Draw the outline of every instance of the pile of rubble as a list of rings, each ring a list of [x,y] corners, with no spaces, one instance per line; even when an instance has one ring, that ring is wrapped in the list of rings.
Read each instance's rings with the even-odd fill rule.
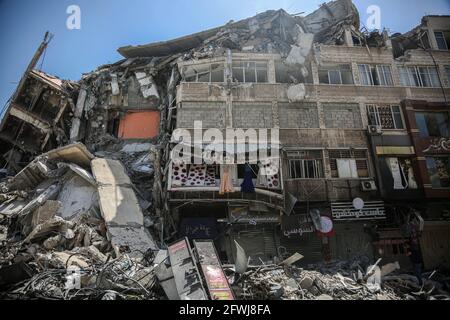
[[[369,266],[365,276],[359,261],[340,261],[328,264],[310,265],[305,269],[296,267],[292,265],[266,265],[255,267],[251,267],[243,274],[239,276],[230,269],[227,270],[233,283],[233,288],[238,299],[249,300],[372,300],[450,300],[450,276],[436,273],[424,274],[424,286],[419,286],[417,277],[407,274],[399,274],[395,269],[395,264],[387,264],[380,269],[375,266]],[[378,274],[372,270],[379,270]]]
[[[144,214],[138,197],[121,161],[105,158],[96,158],[79,142],[49,152],[38,157],[15,176],[4,180],[0,185],[0,289],[3,298],[85,299],[162,299],[156,283],[153,260],[158,247],[148,229],[144,227]]]

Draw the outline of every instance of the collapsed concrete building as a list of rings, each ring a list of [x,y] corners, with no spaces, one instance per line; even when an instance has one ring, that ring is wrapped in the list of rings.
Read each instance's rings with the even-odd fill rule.
[[[77,83],[60,80],[35,69],[32,61],[8,107],[0,132],[4,167],[17,176],[9,180],[0,215],[39,211],[57,201],[67,210],[53,209],[56,216],[67,218],[92,211],[106,224],[105,238],[112,243],[116,256],[135,250],[165,248],[179,238],[212,240],[221,264],[239,264],[243,251],[249,265],[276,264],[297,253],[303,255],[298,265],[361,258],[369,264],[381,258],[384,263],[398,262],[398,267],[405,270],[412,269],[406,250],[411,240],[420,243],[425,269],[449,269],[450,193],[449,105],[446,97],[450,92],[450,16],[426,16],[417,28],[405,34],[390,35],[386,30],[370,32],[360,29],[359,13],[350,0],[338,0],[323,4],[308,16],[292,15],[282,10],[268,11],[247,19],[172,40],[145,45],[118,48],[124,59],[86,74]],[[276,144],[267,137],[238,141],[232,151],[223,152],[223,157],[238,160],[231,164],[221,162],[195,161],[195,148],[203,155],[214,138],[203,134],[212,128],[225,137],[228,130],[272,129],[280,133]],[[37,204],[30,209],[15,181],[37,175],[36,170],[48,178],[65,179],[53,198],[44,194],[53,190],[51,184],[30,198]],[[97,196],[87,208],[68,208],[64,203],[79,196],[78,187]],[[201,141],[182,141],[186,162],[176,160],[181,133],[188,133],[194,138],[197,121],[201,121]],[[68,146],[84,154],[82,164],[71,156],[61,159],[60,150]],[[44,170],[49,152],[58,147],[51,169],[66,168],[56,175]],[[252,162],[248,159],[250,151],[260,155],[267,149],[276,150],[279,156],[265,155]],[[166,296],[182,297],[187,293],[165,288]],[[10,207],[19,197],[26,209]],[[94,247],[106,254],[108,250],[101,241]],[[36,188],[44,179],[38,179],[26,187]],[[195,297],[206,297],[199,285]]]

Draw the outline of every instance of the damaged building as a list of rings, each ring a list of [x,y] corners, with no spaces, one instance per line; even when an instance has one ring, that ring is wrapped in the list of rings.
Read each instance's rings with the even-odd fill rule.
[[[104,266],[107,275],[100,287],[85,296],[108,298],[112,289],[114,298],[128,298],[109,271],[124,265],[122,260],[152,252],[153,263],[136,262],[120,280],[143,298],[157,298],[151,291],[157,281],[168,299],[261,298],[312,299],[329,295],[337,299],[349,298],[339,292],[348,289],[340,277],[295,271],[289,280],[282,268],[326,266],[327,270],[349,270],[344,274],[347,285],[361,285],[361,279],[375,281],[351,297],[355,299],[375,299],[382,288],[371,272],[381,266],[385,299],[416,298],[405,292],[407,285],[424,293],[413,277],[399,272],[409,272],[414,268],[407,254],[411,243],[418,243],[426,271],[444,272],[450,268],[450,108],[447,100],[450,93],[450,16],[425,16],[419,26],[404,34],[390,34],[386,29],[369,32],[360,26],[359,12],[350,0],[338,0],[325,3],[308,16],[292,15],[283,10],[271,10],[243,20],[172,40],[117,49],[124,59],[83,75],[78,82],[64,81],[34,69],[46,38],[13,95],[0,127],[2,165],[7,173],[0,191],[0,209],[5,243],[12,248],[0,259],[0,265],[11,267],[39,256],[39,265],[56,265],[82,250],[100,265],[111,255],[116,264]],[[233,162],[199,160],[215,139],[206,133],[210,129],[225,137],[227,130],[267,130],[278,133],[276,143],[267,136],[241,140],[219,155]],[[208,269],[214,269],[227,280],[219,293],[210,288]],[[285,290],[275,288],[245,270],[260,266],[261,278],[274,277]],[[434,298],[447,297],[448,279],[440,275]],[[201,122],[201,142],[195,141],[197,122]],[[146,273],[145,284],[133,280],[138,273]],[[193,274],[193,282],[187,291],[185,273]],[[33,254],[23,253],[29,243],[36,244]],[[314,277],[329,285],[328,289],[313,284]],[[100,275],[91,273],[83,279],[88,283]],[[80,256],[77,265],[86,268],[89,264]],[[184,162],[176,158],[181,143]],[[195,138],[191,141],[179,140],[186,133]],[[258,155],[257,162],[248,160],[251,152]],[[246,290],[246,281],[255,288]]]

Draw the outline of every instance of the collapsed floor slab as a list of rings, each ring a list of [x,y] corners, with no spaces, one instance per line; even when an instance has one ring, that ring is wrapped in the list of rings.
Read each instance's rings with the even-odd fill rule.
[[[144,227],[144,220],[142,211],[132,187],[131,181],[125,171],[124,167],[120,161],[108,159],[98,159],[92,160],[91,165],[93,174],[98,184],[98,188],[100,207],[101,212],[107,226],[109,239],[114,247],[120,251],[120,248],[126,247],[133,251],[135,250],[145,252],[148,250],[157,250],[157,246],[151,235]]]

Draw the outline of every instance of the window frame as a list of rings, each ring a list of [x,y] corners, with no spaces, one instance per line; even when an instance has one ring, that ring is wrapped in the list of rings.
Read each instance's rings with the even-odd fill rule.
[[[268,78],[269,74],[268,69],[269,65],[268,61],[245,60],[244,60],[237,60],[232,63],[231,70],[232,78],[234,81],[234,70],[237,69],[242,69],[243,81],[239,83],[269,83],[269,79]],[[246,79],[246,71],[250,70],[251,71],[254,70],[254,74],[255,80],[254,82],[247,82]],[[260,70],[265,70],[265,80],[267,81],[262,82],[258,81],[258,71],[262,71]],[[250,64],[252,63],[254,64],[254,68],[246,67],[245,64]],[[258,68],[258,64],[265,64],[265,68],[259,67]],[[239,66],[234,66],[233,64],[238,64],[236,63],[242,64]]]
[[[372,174],[370,166],[368,149],[362,148],[334,148],[332,149],[327,149],[328,153],[328,162],[329,160],[331,178],[334,179],[348,180],[351,179],[367,179],[372,177]],[[358,177],[339,177],[339,173],[336,159],[350,160],[354,160],[356,165],[356,169]],[[360,162],[364,160],[367,173],[367,176],[361,176],[359,171],[364,169],[358,169],[358,162]],[[331,152],[348,152],[349,157],[345,156],[336,158],[331,157]],[[354,152],[365,152],[365,158],[357,157]],[[335,167],[337,169],[333,170],[332,160],[336,161]],[[338,176],[334,176],[333,174],[334,170]]]
[[[433,183],[431,171],[435,171],[434,175],[435,174],[438,174],[436,163],[436,158],[447,158],[447,163],[448,161],[447,168],[447,174],[450,175],[450,156],[448,155],[431,155],[433,156],[429,156],[425,157],[425,159],[427,171],[428,176],[430,180],[430,184],[432,185],[432,189],[442,189],[449,190],[450,188],[450,184],[449,182],[449,186],[434,186]],[[433,160],[432,167],[431,169],[429,160]],[[439,178],[439,183],[441,183],[441,181]]]
[[[447,83],[450,88],[450,65],[446,65],[445,67],[444,65],[444,69],[445,69],[448,82],[449,83]]]
[[[322,149],[318,150],[308,149],[303,150],[291,150],[287,152],[287,162],[288,168],[289,180],[306,180],[321,179],[325,179],[324,160],[323,153]],[[311,162],[313,166],[314,176],[312,177],[305,176],[309,174],[307,163]],[[296,166],[297,161],[300,163],[301,173],[297,175]],[[310,153],[312,153],[311,158],[308,158]],[[318,155],[314,155],[315,152]],[[293,167],[295,172],[293,173]]]
[[[434,31],[434,35],[438,49],[438,50],[447,51],[449,50],[448,44],[445,37],[444,31]],[[443,43],[445,44],[445,49],[440,48],[439,45],[437,34],[441,34],[442,36]]]
[[[450,116],[449,112],[443,111],[433,111],[422,110],[414,112],[414,115],[416,123],[415,123],[417,128],[419,132],[419,136],[422,138],[438,138],[442,137],[446,138],[450,137]],[[439,135],[430,135],[430,129],[427,122],[426,116],[425,116],[427,114],[432,115],[443,114],[445,118],[446,116],[447,122],[447,136],[443,136],[440,129],[439,123],[437,118],[435,119],[437,124],[438,124]],[[418,122],[418,117],[421,113],[422,114],[424,115],[424,122],[427,131],[426,134],[421,130],[421,127]]]
[[[370,104],[366,105],[369,123],[371,122],[371,119],[370,114],[373,114],[375,119],[376,124],[372,124],[380,127],[384,130],[405,130],[405,120],[400,106],[395,104],[382,105],[372,104]],[[381,116],[379,110],[382,107],[389,107],[392,120],[393,124],[394,124],[394,128],[387,128],[382,126]],[[401,122],[401,127],[400,129],[398,125],[394,114],[397,113],[393,110],[396,106],[397,107],[399,111],[397,112],[400,114]],[[373,109],[374,111],[370,111],[370,109]]]
[[[391,65],[385,64],[366,64],[362,63],[358,64],[358,68],[360,80],[360,84],[363,86],[372,86],[389,87],[393,87],[394,84]],[[368,84],[364,84],[362,80],[362,72],[361,67],[364,67],[364,78],[370,80]],[[386,68],[389,72],[389,79],[387,78],[386,74]],[[373,72],[376,72],[377,81],[375,81],[374,77]]]
[[[319,65],[318,70],[319,80],[319,84],[332,85],[354,85],[354,79],[351,66],[350,64],[340,63],[341,64],[331,63],[326,63],[322,65]],[[330,72],[336,72],[340,75],[339,76],[340,83],[331,83],[330,78],[331,80]],[[343,72],[348,73],[349,78],[351,79],[351,83],[344,83],[344,81]],[[326,73],[327,78],[327,82],[322,82],[321,79],[321,75]]]
[[[434,66],[419,66],[415,65],[413,66],[399,66],[400,79],[402,83],[402,86],[409,87],[435,88],[440,88],[439,70]],[[436,73],[438,84],[437,82],[435,87],[432,79],[430,70],[434,70]],[[408,82],[406,85],[403,81],[402,76],[402,69],[406,70],[406,73],[408,77]],[[421,76],[424,74],[428,75],[428,80],[431,86],[424,85],[424,78]],[[423,73],[419,70],[422,68],[426,69],[426,73]],[[413,69],[414,73],[410,70]],[[416,86],[416,82],[418,83]],[[417,78],[417,82],[416,79],[414,79]]]
[[[203,63],[201,64],[187,65],[182,68],[186,68],[190,67],[194,68],[195,72],[195,81],[187,81],[188,76],[186,75],[186,71],[184,71],[184,82],[189,83],[224,83],[225,81],[225,67],[223,62],[216,62],[212,63]],[[222,81],[220,82],[212,82],[212,74],[213,70],[212,67],[213,65],[217,65],[222,67]],[[208,72],[198,72],[195,69],[196,66],[201,66],[204,65],[208,65]],[[203,81],[199,81],[199,75],[204,75],[208,73],[209,77],[208,82]],[[194,75],[193,75],[189,77],[193,77]]]

